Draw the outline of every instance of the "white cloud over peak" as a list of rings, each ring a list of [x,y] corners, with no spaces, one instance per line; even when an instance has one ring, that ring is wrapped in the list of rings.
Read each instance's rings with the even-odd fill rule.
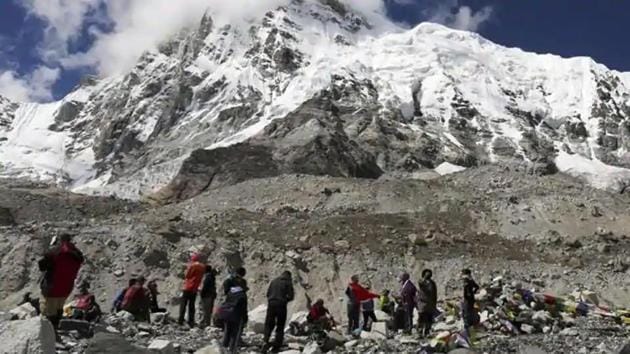
[[[45,22],[44,39],[37,49],[44,66],[24,77],[18,77],[14,71],[7,71],[2,74],[2,84],[15,94],[10,97],[46,99],[52,95],[45,92],[59,76],[59,70],[46,67],[63,67],[67,69],[90,67],[102,76],[123,75],[135,64],[144,51],[155,48],[158,44],[187,26],[196,26],[205,12],[209,10],[215,22],[233,24],[243,20],[258,19],[267,11],[288,4],[290,0],[102,0],[17,0],[30,14]],[[379,28],[389,23],[385,15],[385,0],[338,0],[346,5],[363,14]],[[85,39],[81,37],[86,29],[90,37],[87,49],[80,52],[71,52],[72,44]],[[108,32],[103,32],[97,24],[107,24]],[[395,0],[399,2],[407,2],[413,0]]]
[[[493,9],[491,6],[486,6],[476,11],[468,6],[460,6],[459,0],[440,0],[432,6],[430,6],[424,11],[427,21],[439,23],[455,29],[476,32],[487,22],[492,19]]]
[[[0,72],[0,94],[14,101],[48,101],[52,99],[51,88],[58,79],[60,75],[60,69],[56,68],[50,68],[45,66],[41,66],[36,68],[33,72],[26,76],[20,77],[13,71],[9,70]]]

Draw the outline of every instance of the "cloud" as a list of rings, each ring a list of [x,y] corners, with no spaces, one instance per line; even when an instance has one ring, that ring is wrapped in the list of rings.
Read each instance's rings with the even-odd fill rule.
[[[8,70],[0,73],[0,94],[14,101],[48,101],[52,99],[51,88],[58,79],[60,75],[60,69],[56,68],[51,68],[44,66],[39,66],[31,73],[23,77],[19,77],[15,71]]]
[[[102,76],[122,75],[133,67],[144,51],[155,48],[158,44],[187,26],[196,26],[204,13],[208,11],[217,25],[227,24],[236,25],[240,22],[260,18],[265,12],[283,5],[287,5],[291,0],[173,0],[21,0],[19,3],[26,8],[29,14],[42,20],[45,24],[45,37],[39,47],[39,53],[43,63],[49,66],[61,66],[67,69],[86,67],[92,68]],[[35,82],[45,71],[41,69],[24,78],[17,78],[15,72],[4,73],[5,85],[12,88],[13,92],[19,92],[19,97],[47,97],[40,89],[50,85],[43,85],[41,81]],[[338,0],[364,15],[378,27],[386,24],[384,0]],[[73,42],[86,39],[81,37],[87,29],[89,43],[88,48],[80,52],[70,52]],[[102,31],[101,23],[106,23],[107,31]]]
[[[269,10],[288,4],[289,0],[239,0],[235,1],[215,0],[180,0],[176,2],[169,0],[119,0],[106,2],[105,7],[106,15],[113,26],[113,31],[106,33],[93,31],[95,38],[92,47],[84,53],[76,53],[61,60],[62,65],[70,68],[84,66],[94,67],[102,76],[118,75],[128,71],[137,61],[144,51],[152,48],[184,27],[197,25],[202,16],[206,11],[210,12],[215,22],[234,25],[244,20],[258,19]],[[385,3],[381,0],[341,0],[345,4],[375,20],[385,14]],[[82,9],[72,10],[78,14],[86,15],[85,7],[94,7],[93,2],[99,0],[81,0],[86,3]]]
[[[44,21],[45,25],[44,32],[44,39],[38,49],[45,62],[53,62],[59,58],[67,55],[69,45],[81,35],[84,24],[91,13],[98,9],[104,0],[22,0],[20,3],[27,11],[30,15],[38,18]]]
[[[491,20],[493,13],[493,8],[490,6],[486,6],[477,11],[473,11],[469,6],[459,6],[459,0],[440,0],[438,2],[424,10],[423,12],[428,21],[442,24],[455,29],[475,32],[479,30],[487,21]]]

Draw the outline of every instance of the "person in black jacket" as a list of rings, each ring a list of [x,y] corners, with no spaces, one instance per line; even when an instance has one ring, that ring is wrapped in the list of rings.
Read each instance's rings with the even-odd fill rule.
[[[247,292],[248,290],[247,282],[244,278],[246,272],[245,268],[241,267],[236,270],[234,274],[224,281],[223,286],[224,293],[226,296],[226,300],[222,307],[224,308],[222,312],[223,313],[224,329],[223,346],[229,349],[230,353],[235,353],[240,342],[242,332],[247,322],[248,306]]]
[[[206,327],[211,325],[211,322],[214,305],[215,300],[217,295],[216,288],[216,272],[210,265],[206,265],[205,277],[204,278],[200,295],[201,306],[202,316],[201,326]]]
[[[419,315],[418,330],[422,336],[427,337],[430,333],[434,317],[437,310],[437,288],[436,284],[432,279],[432,272],[429,268],[422,271],[422,278],[418,284],[418,311]]]
[[[154,280],[149,281],[147,285],[147,288],[149,292],[150,310],[151,313],[163,313],[167,312],[167,309],[159,307],[158,302],[157,296],[160,294],[158,290],[157,280],[153,279]]]
[[[287,316],[287,303],[294,300],[294,290],[292,282],[292,274],[288,271],[284,271],[282,275],[272,281],[269,286],[267,293],[268,304],[265,322],[264,335],[264,339],[263,354],[267,351],[270,345],[269,340],[275,327],[275,338],[272,349],[275,352],[279,352],[283,344],[284,332]]]
[[[470,329],[474,326],[479,323],[479,316],[475,309],[475,295],[479,290],[478,284],[474,281],[472,277],[472,273],[470,269],[462,269],[462,277],[464,288],[462,307],[462,316],[464,323],[464,327],[466,332],[470,337]]]

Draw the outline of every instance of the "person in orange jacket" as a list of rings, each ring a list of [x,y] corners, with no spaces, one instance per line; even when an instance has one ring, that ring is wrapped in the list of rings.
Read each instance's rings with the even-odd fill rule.
[[[190,263],[188,265],[185,276],[181,301],[178,324],[183,325],[187,306],[188,308],[188,323],[190,327],[195,327],[195,303],[198,289],[203,279],[206,265],[200,262],[200,255],[195,253],[191,257]]]

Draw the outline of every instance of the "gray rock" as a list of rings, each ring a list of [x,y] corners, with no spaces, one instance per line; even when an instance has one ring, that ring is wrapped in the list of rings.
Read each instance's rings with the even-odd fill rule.
[[[11,226],[15,224],[15,221],[13,216],[11,212],[8,208],[0,207],[0,226]]]
[[[35,317],[30,319],[13,321],[0,323],[0,343],[4,353],[39,354],[55,354],[55,335],[53,327],[48,320],[40,317]],[[10,348],[10,352],[4,351]]]
[[[248,313],[248,321],[247,325],[248,329],[255,333],[260,334],[264,333],[265,322],[267,309],[267,305],[264,304],[257,307]]]
[[[336,331],[328,331],[327,333],[327,337],[322,346],[321,347],[322,351],[327,352],[334,349],[335,348],[341,346],[343,346],[346,341],[346,338],[340,333]]]
[[[519,347],[518,354],[547,354],[547,352],[543,350],[538,347],[528,345],[526,346]]]
[[[86,321],[70,319],[62,319],[59,324],[59,329],[68,332],[72,331],[76,331],[83,337],[90,337],[94,335],[94,328],[91,323]]]
[[[148,347],[149,351],[153,353],[170,354],[175,354],[175,349],[173,343],[167,340],[157,339],[151,342]]]
[[[619,347],[614,353],[615,354],[630,354],[630,342],[627,343]]]
[[[317,343],[318,342],[310,342],[310,343],[306,345],[302,352],[302,354],[322,354],[322,351]]]
[[[227,352],[219,343],[217,340],[212,340],[211,344],[196,351],[195,354],[223,354]]]
[[[32,318],[36,316],[37,316],[37,312],[35,308],[29,303],[25,303],[15,308],[10,311],[9,312],[14,319],[24,320],[25,319]]]
[[[118,354],[122,353],[129,354],[150,354],[149,350],[141,348],[131,344],[121,336],[116,334],[99,332],[92,338],[88,342],[87,348],[85,352],[87,354]]]

